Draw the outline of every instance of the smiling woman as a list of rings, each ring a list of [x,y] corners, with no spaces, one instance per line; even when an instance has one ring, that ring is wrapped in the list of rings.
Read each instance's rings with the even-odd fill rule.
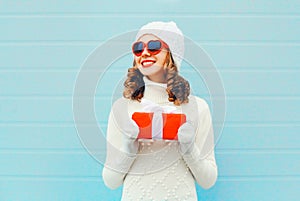
[[[179,72],[184,50],[184,36],[174,22],[152,22],[142,27],[136,37],[136,42],[131,46],[134,56],[133,67],[129,68],[127,78],[124,84],[124,97],[117,100],[112,107],[108,123],[107,136],[107,154],[105,166],[103,170],[103,178],[106,185],[113,189],[124,184],[122,200],[197,200],[195,181],[204,188],[211,188],[217,180],[217,168],[214,151],[214,138],[212,122],[209,107],[203,99],[190,95],[190,86],[187,80],[180,76]]]

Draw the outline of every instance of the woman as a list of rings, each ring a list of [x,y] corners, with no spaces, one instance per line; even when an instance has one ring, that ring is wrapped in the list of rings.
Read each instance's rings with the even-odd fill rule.
[[[127,79],[124,84],[124,97],[116,101],[113,106],[109,118],[107,134],[107,156],[105,166],[103,170],[103,178],[106,185],[113,189],[123,185],[122,200],[197,200],[195,181],[201,186],[206,189],[213,186],[217,178],[217,167],[214,154],[214,146],[212,122],[208,105],[203,99],[190,95],[189,83],[178,74],[184,50],[184,39],[183,35],[174,22],[153,22],[147,24],[140,29],[136,37],[136,41],[132,47],[134,58],[133,67],[128,70]],[[184,115],[185,121],[180,123],[175,140],[166,140],[160,138],[170,131],[164,128],[166,122],[161,116],[170,113]],[[142,131],[140,122],[132,119],[136,113],[153,114],[152,121],[152,140],[139,139]],[[142,117],[141,121],[146,120]]]

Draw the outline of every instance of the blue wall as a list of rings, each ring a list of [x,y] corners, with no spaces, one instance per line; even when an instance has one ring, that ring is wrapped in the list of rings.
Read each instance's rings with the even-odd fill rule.
[[[199,200],[231,201],[236,200],[250,201],[255,200],[267,201],[272,200],[298,200],[300,195],[299,187],[300,183],[300,68],[300,2],[296,0],[286,1],[282,0],[274,1],[261,0],[253,1],[231,1],[213,2],[209,1],[157,0],[143,2],[136,0],[126,2],[122,1],[60,1],[8,0],[0,2],[0,167],[0,201],[39,200],[47,201],[60,200],[70,201],[77,200],[120,200],[121,188],[113,192],[104,186],[101,176],[102,166],[88,154],[80,143],[73,120],[72,103],[72,94],[77,74],[86,57],[101,43],[116,35],[138,28],[149,21],[158,20],[174,20],[186,35],[201,45],[214,61],[223,80],[227,98],[227,116],[222,136],[216,147],[216,156],[219,169],[219,177],[215,186],[209,190],[198,189]],[[108,108],[98,103],[96,109],[98,113],[104,112],[99,122],[105,131]],[[116,79],[124,74],[124,70],[132,64],[128,59],[128,63],[114,69]],[[95,100],[104,101],[109,99],[109,91],[102,91],[106,96],[97,96]],[[190,73],[190,82],[195,82],[197,78]],[[207,94],[202,95],[207,99]]]

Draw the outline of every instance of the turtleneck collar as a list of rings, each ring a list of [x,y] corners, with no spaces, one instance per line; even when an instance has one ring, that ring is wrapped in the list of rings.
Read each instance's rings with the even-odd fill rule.
[[[159,104],[169,103],[168,98],[169,97],[166,91],[167,87],[167,84],[163,83],[159,83],[149,80],[145,75],[143,78],[145,85],[144,98],[152,101]]]

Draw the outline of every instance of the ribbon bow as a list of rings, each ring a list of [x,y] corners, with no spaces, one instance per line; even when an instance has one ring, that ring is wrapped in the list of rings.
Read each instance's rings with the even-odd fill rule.
[[[151,101],[146,99],[142,99],[141,103],[143,107],[143,111],[146,112],[153,112],[152,123],[152,138],[155,139],[161,139],[163,138],[162,134],[163,130],[163,118],[162,113],[172,113],[177,110],[175,106],[161,106]]]

